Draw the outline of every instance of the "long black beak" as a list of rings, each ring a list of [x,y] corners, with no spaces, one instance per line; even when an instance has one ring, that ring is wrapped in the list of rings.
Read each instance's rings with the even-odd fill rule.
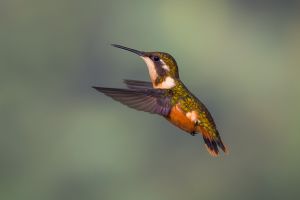
[[[145,54],[145,52],[136,50],[134,49],[119,45],[115,44],[110,44],[113,46],[117,48],[123,49],[134,53],[140,56],[144,56]]]

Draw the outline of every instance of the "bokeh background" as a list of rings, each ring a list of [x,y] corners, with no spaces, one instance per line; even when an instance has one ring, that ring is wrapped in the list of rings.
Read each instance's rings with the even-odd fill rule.
[[[300,136],[300,77],[300,7],[298,1],[259,1],[237,0],[211,1],[169,1],[39,0],[1,0],[0,5],[0,145],[0,199],[41,199],[46,200],[89,199],[144,199],[192,199],[296,199],[300,197],[300,158],[299,154]],[[200,136],[192,137],[176,128],[160,117],[130,109],[93,90],[92,85],[116,87],[123,87],[122,79],[149,80],[146,67],[142,60],[133,54],[111,47],[109,43],[116,43],[142,50],[158,50],[168,52],[174,56],[179,64],[181,79],[208,107],[215,119],[224,141],[230,149],[230,155],[213,158],[207,153]]]

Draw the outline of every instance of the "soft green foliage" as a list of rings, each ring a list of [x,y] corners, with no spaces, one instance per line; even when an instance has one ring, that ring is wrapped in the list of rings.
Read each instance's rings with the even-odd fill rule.
[[[88,0],[84,1],[58,0],[1,0],[0,5],[0,92],[0,199],[42,200],[90,199],[105,200],[166,199],[179,200],[220,199],[224,200],[283,199],[295,199],[299,198],[300,173],[300,158],[299,154],[300,138],[300,78],[300,42],[299,38],[300,26],[299,6],[279,6],[273,5],[250,7],[237,0],[219,1],[120,1]],[[146,65],[134,54],[111,47],[109,43],[116,43],[142,50],[168,52],[176,59],[182,81],[211,111],[223,140],[229,146],[229,155],[213,159],[206,151],[200,136],[193,137],[172,126],[162,118],[130,109],[93,90],[92,85],[119,87],[123,78],[149,80]]]

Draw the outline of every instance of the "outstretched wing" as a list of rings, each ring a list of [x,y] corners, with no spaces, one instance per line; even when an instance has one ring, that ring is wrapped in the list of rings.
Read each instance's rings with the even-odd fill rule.
[[[150,82],[143,81],[133,80],[129,80],[125,79],[124,82],[130,90],[131,89],[153,89],[152,83]]]
[[[101,92],[117,101],[121,102],[121,103],[137,110],[143,111],[164,116],[168,116],[169,113],[171,108],[171,99],[169,95],[167,90],[153,89],[122,89],[114,88],[96,87],[92,87],[95,89],[100,92]]]

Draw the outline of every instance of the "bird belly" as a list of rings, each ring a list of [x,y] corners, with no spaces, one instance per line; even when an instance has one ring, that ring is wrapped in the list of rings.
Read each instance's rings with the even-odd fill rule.
[[[191,133],[195,131],[195,122],[190,119],[186,114],[179,106],[180,105],[175,105],[177,106],[173,106],[168,117],[166,117],[168,121],[169,121],[174,125],[187,132]]]

